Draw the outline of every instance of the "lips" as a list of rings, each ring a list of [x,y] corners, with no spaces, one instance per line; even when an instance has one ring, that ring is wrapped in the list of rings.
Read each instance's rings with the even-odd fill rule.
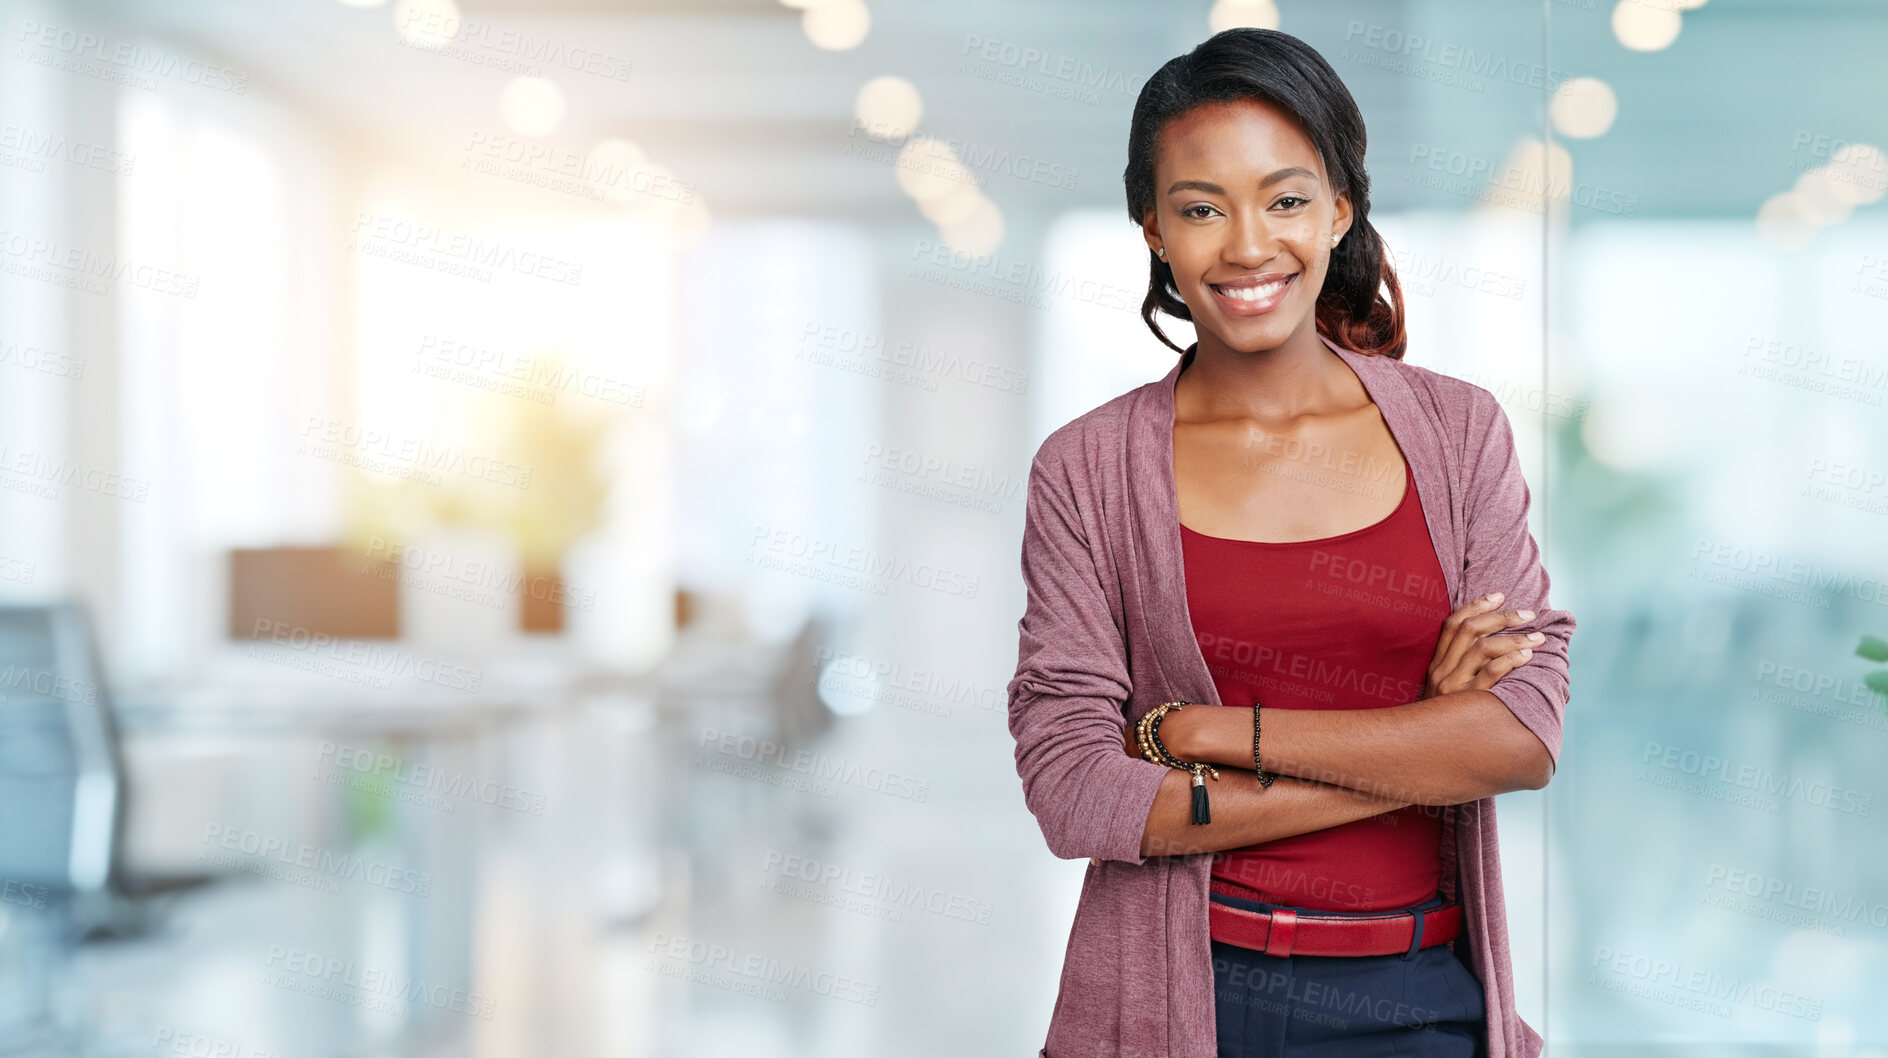
[[[1208,283],[1220,304],[1234,315],[1254,315],[1268,312],[1280,302],[1297,277],[1297,273],[1275,274],[1245,277],[1223,283]]]

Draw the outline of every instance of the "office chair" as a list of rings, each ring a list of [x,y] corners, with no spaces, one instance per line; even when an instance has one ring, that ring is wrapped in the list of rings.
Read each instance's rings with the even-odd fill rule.
[[[51,897],[85,903],[108,895],[123,816],[122,767],[115,727],[89,620],[77,603],[0,607],[0,835],[0,879],[45,889]]]
[[[65,1030],[52,1014],[52,995],[62,959],[77,940],[124,916],[111,889],[123,814],[122,765],[110,703],[88,619],[80,606],[68,603],[0,606],[0,915],[5,915],[7,942],[19,951],[25,979],[0,1015],[0,1052],[54,1044]]]

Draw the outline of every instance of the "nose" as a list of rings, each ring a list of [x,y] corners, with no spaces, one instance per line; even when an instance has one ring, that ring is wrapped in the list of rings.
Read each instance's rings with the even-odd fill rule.
[[[1222,249],[1222,257],[1229,265],[1244,269],[1255,269],[1271,259],[1276,251],[1277,241],[1266,218],[1259,212],[1248,210],[1236,211],[1226,229],[1228,239]]]

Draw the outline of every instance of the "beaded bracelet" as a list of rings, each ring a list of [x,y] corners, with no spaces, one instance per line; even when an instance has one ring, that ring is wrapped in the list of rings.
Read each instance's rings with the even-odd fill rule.
[[[1172,762],[1169,755],[1165,753],[1164,748],[1153,741],[1152,728],[1171,706],[1167,704],[1155,706],[1140,717],[1136,724],[1136,739],[1142,756],[1152,762],[1174,767],[1179,765]]]
[[[1264,770],[1260,761],[1260,703],[1256,698],[1253,707],[1254,728],[1253,749],[1253,757],[1258,780],[1263,788],[1269,788],[1276,779],[1276,775],[1268,775]]]
[[[1137,724],[1137,740],[1144,758],[1152,762],[1192,772],[1192,824],[1199,825],[1210,823],[1210,812],[1204,780],[1204,773],[1211,773],[1215,781],[1219,778],[1217,770],[1210,765],[1200,762],[1183,762],[1168,752],[1158,736],[1158,726],[1168,711],[1177,711],[1192,702],[1173,702],[1159,704],[1142,716]]]

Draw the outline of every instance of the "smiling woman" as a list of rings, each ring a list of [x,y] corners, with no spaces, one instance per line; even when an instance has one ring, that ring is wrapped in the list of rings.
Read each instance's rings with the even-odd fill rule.
[[[1362,118],[1346,87],[1310,46],[1276,30],[1234,29],[1216,35],[1152,76],[1135,107],[1125,181],[1130,211],[1152,254],[1144,320],[1181,357],[1164,378],[1121,395],[1050,433],[1032,462],[1021,563],[1028,595],[1008,713],[1026,800],[1056,856],[1091,858],[1043,1055],[1157,1054],[1228,1058],[1395,1055],[1535,1058],[1544,1041],[1515,1011],[1493,797],[1547,784],[1558,759],[1573,615],[1547,605],[1548,580],[1526,520],[1530,497],[1504,411],[1487,389],[1407,363],[1401,297],[1369,213]],[[1153,321],[1156,310],[1193,322],[1198,341],[1180,351]]]
[[[1224,331],[1249,348],[1280,345],[1279,319],[1264,319],[1288,297],[1315,303],[1317,324],[1350,348],[1400,359],[1406,344],[1401,291],[1381,238],[1368,220],[1370,180],[1363,164],[1367,139],[1361,113],[1340,79],[1312,48],[1292,36],[1267,30],[1235,30],[1217,49],[1210,40],[1189,56],[1188,81],[1151,79],[1136,105],[1124,177],[1129,215],[1144,231],[1150,253],[1150,284],[1141,315],[1163,344],[1180,351],[1152,319],[1156,310],[1198,324],[1196,309],[1224,328],[1237,318],[1250,323]]]

